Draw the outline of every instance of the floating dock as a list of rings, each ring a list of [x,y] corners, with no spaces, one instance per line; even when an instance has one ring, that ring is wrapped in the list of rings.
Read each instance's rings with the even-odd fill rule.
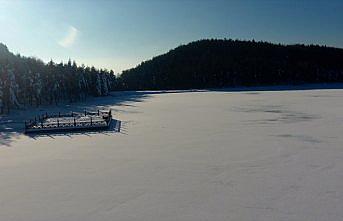
[[[112,118],[111,110],[107,111],[102,111],[98,110],[97,112],[93,112],[75,113],[73,112],[69,114],[49,114],[47,113],[43,115],[37,117],[33,120],[27,121],[25,123],[25,133],[38,133],[61,132],[71,132],[75,131],[96,130],[106,130],[109,128]]]

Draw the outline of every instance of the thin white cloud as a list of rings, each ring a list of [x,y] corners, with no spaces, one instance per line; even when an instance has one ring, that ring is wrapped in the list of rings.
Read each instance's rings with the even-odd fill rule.
[[[58,42],[59,45],[65,48],[68,48],[72,46],[75,42],[79,33],[78,29],[72,26],[69,26],[68,32],[67,33],[65,37]]]

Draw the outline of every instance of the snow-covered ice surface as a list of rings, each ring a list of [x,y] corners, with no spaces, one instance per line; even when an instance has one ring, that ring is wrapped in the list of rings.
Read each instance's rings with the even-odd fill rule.
[[[296,220],[343,220],[343,90],[331,90],[234,92],[214,91],[175,93],[123,93],[116,97],[101,98],[101,105],[112,108],[115,117],[122,121],[121,133],[101,133],[36,137],[32,138],[18,133],[2,133],[2,144],[0,148],[0,221],[28,221],[65,220],[91,221],[98,220],[143,221],[208,220],[212,221],[235,220],[253,221]]]

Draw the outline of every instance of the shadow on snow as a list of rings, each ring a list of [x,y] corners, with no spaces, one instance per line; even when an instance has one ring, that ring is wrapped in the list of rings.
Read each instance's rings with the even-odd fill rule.
[[[149,94],[141,93],[131,93],[115,92],[106,97],[90,98],[84,102],[80,102],[69,104],[60,104],[56,106],[44,106],[36,108],[29,108],[25,110],[14,110],[8,115],[0,116],[0,146],[10,146],[13,141],[23,134],[24,130],[24,121],[32,119],[36,116],[44,114],[47,112],[52,113],[84,112],[85,110],[90,111],[95,111],[99,109],[111,109],[114,118],[111,122],[109,129],[101,131],[95,131],[63,132],[40,134],[35,134],[25,135],[31,138],[35,139],[42,137],[66,136],[79,135],[86,135],[88,136],[96,134],[109,134],[118,133],[127,134],[121,130],[121,121],[116,118],[116,113],[122,112],[126,112],[125,110],[120,110],[115,107],[122,107],[120,106],[134,108],[136,102],[142,102],[149,97]],[[132,112],[132,110],[126,110],[128,112]]]

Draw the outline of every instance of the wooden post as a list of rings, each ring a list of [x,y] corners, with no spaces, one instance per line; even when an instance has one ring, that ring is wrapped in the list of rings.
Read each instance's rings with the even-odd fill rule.
[[[90,117],[91,127],[92,125],[92,117]]]
[[[87,113],[86,110],[84,112],[86,117]]]
[[[98,109],[98,117],[100,115],[100,111]]]
[[[59,128],[59,119],[57,119],[57,125]]]
[[[74,125],[76,128],[76,121],[74,116]]]

